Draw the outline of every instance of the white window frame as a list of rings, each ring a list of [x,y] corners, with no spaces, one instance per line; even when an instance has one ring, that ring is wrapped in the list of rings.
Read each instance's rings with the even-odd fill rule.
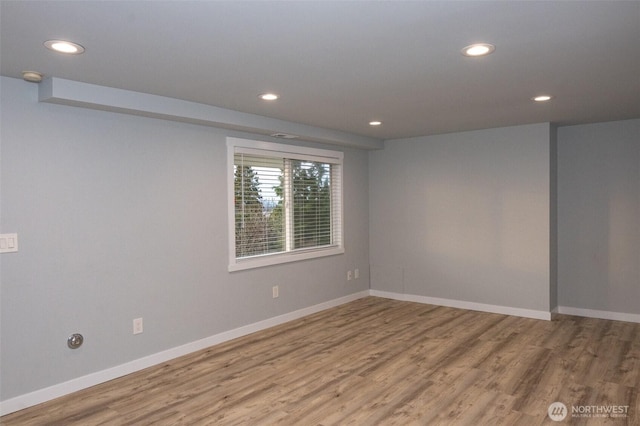
[[[227,137],[227,178],[228,196],[227,200],[228,210],[228,245],[229,261],[228,268],[230,272],[310,259],[341,254],[345,253],[344,244],[343,180],[343,152],[260,141]],[[252,153],[260,155],[267,155],[271,153],[276,156],[281,156],[294,159],[325,162],[338,166],[332,168],[332,183],[337,182],[337,188],[332,188],[332,202],[339,217],[338,223],[332,227],[334,244],[330,246],[291,250],[288,243],[285,252],[274,253],[240,258],[236,258],[235,235],[234,171],[234,156],[235,152]],[[286,224],[290,225],[291,221]]]

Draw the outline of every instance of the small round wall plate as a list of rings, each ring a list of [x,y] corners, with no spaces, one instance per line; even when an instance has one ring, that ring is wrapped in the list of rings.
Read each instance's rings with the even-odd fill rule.
[[[67,341],[68,347],[72,349],[76,349],[82,345],[83,341],[83,337],[80,333],[76,333],[69,336]]]

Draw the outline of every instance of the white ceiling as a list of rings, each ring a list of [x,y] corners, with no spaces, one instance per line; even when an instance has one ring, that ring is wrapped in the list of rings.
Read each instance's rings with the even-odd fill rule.
[[[561,125],[640,118],[640,1],[413,1],[331,1],[234,1],[230,2],[198,1],[1,1],[0,17],[0,74],[20,78],[22,70],[35,70],[50,76],[170,97],[382,139],[389,139],[549,121]],[[68,39],[86,47],[84,55],[64,56],[46,50],[42,43],[49,39]],[[492,55],[482,58],[466,58],[459,49],[474,42],[490,42],[497,47]],[[282,95],[276,103],[261,102],[256,95],[269,91]],[[547,104],[536,104],[529,99],[544,92],[556,96]],[[383,120],[383,125],[374,129],[367,124],[371,119]]]

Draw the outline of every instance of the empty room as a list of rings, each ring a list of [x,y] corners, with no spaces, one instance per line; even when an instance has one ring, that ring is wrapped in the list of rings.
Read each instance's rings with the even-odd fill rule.
[[[640,1],[0,1],[0,424],[5,425],[602,425],[640,425]]]

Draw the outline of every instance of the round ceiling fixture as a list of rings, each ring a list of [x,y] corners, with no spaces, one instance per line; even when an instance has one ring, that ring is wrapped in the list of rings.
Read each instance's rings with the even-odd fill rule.
[[[477,43],[464,47],[460,52],[465,56],[472,57],[476,57],[485,56],[494,52],[495,50],[495,46],[491,44],[485,43]]]
[[[259,95],[259,98],[266,101],[273,101],[278,99],[280,97],[276,94],[272,93],[265,93]]]
[[[62,40],[47,40],[44,44],[47,48],[56,52],[61,53],[73,55],[77,54],[81,54],[85,51],[84,47],[76,43],[71,42]]]
[[[23,71],[22,74],[24,80],[28,82],[39,83],[41,82],[43,78],[42,74],[36,71]]]
[[[554,98],[550,95],[540,95],[532,98],[530,99],[536,102],[546,102]]]

